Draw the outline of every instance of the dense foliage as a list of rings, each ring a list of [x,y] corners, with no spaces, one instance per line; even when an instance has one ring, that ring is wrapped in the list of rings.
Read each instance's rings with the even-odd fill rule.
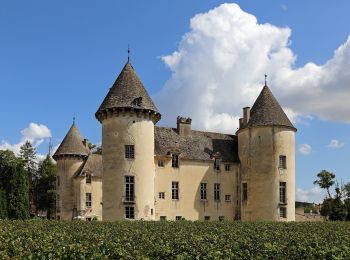
[[[267,259],[350,259],[350,222],[315,222],[293,223],[259,222],[191,222],[187,221],[163,222],[130,221],[109,223],[105,222],[87,222],[75,221],[67,222],[45,221],[6,221],[0,222],[0,259],[20,258],[41,259],[54,259],[58,258],[73,259],[148,259]]]

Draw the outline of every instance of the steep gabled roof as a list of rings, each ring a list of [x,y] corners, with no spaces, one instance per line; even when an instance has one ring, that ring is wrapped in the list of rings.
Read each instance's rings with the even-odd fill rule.
[[[63,140],[53,156],[54,159],[56,160],[59,156],[64,155],[71,155],[88,156],[89,152],[89,151],[82,142],[83,140],[77,127],[74,121],[71,127]]]
[[[125,65],[112,87],[103,101],[95,115],[96,115],[97,119],[100,113],[105,111],[109,109],[118,108],[132,108],[140,110],[149,110],[159,114],[158,110],[153,102],[135,71],[130,62],[128,61]]]
[[[250,111],[250,118],[248,123],[248,127],[257,126],[273,126],[271,125],[280,126],[285,126],[290,127],[296,130],[293,125],[290,121],[280,105],[272,93],[267,85],[265,85]]]
[[[219,154],[224,162],[238,162],[238,145],[237,138],[235,135],[198,131],[191,130],[189,134],[185,136],[179,135],[177,129],[173,128],[155,126],[155,155],[160,156],[169,156],[174,151],[180,154],[181,158],[192,160],[210,160],[214,158],[215,154]]]
[[[90,174],[95,177],[101,177],[102,179],[102,168],[103,170],[102,161],[102,155],[96,154],[90,154],[86,160],[83,166],[80,171],[77,172],[76,177],[81,176],[85,176],[88,174]]]

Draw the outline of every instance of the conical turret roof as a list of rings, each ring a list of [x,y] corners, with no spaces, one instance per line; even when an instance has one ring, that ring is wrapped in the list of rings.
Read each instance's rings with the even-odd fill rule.
[[[53,156],[54,159],[58,158],[59,156],[66,155],[88,156],[89,152],[88,147],[87,149],[83,143],[83,140],[77,127],[74,121],[71,127],[63,140]]]
[[[99,119],[99,115],[104,112],[110,109],[121,108],[132,108],[136,110],[147,110],[159,115],[160,118],[160,115],[157,108],[147,92],[141,81],[135,71],[131,64],[128,60],[112,87],[103,101],[95,115],[97,119]]]
[[[293,125],[290,121],[280,105],[272,93],[267,85],[265,85],[250,111],[250,118],[248,123],[248,127],[257,126],[273,126],[271,125],[279,126],[283,126],[290,127],[296,130]]]

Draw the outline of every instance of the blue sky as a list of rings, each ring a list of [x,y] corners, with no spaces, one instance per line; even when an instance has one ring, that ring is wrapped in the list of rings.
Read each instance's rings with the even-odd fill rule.
[[[0,86],[1,90],[0,115],[3,122],[0,127],[1,147],[16,150],[24,139],[31,139],[37,147],[40,154],[46,154],[50,134],[54,147],[58,145],[71,125],[73,116],[77,117],[77,122],[82,134],[94,143],[101,142],[101,128],[94,114],[126,61],[128,44],[130,44],[132,64],[161,111],[163,118],[159,125],[175,126],[175,114],[193,117],[194,128],[234,133],[241,107],[252,104],[261,88],[264,72],[269,74],[269,85],[283,107],[289,110],[298,129],[296,141],[297,177],[298,198],[317,202],[323,195],[312,184],[317,173],[323,169],[335,172],[339,180],[350,181],[348,153],[350,149],[350,103],[346,101],[350,98],[349,53],[350,46],[347,41],[350,31],[349,1],[279,1],[235,1],[239,8],[232,5],[222,5],[226,1],[206,1],[192,0],[170,1],[32,1],[0,0]]]

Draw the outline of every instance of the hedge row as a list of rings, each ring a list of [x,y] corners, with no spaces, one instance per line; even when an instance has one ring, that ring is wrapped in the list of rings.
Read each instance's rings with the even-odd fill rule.
[[[106,222],[90,222],[74,221],[70,222],[42,221],[0,221],[0,259],[26,258],[33,259],[55,259],[59,258],[68,259],[149,259],[267,259],[350,259],[350,223],[321,222],[289,223],[255,222],[192,222],[188,221],[160,222],[127,221],[110,223]]]

